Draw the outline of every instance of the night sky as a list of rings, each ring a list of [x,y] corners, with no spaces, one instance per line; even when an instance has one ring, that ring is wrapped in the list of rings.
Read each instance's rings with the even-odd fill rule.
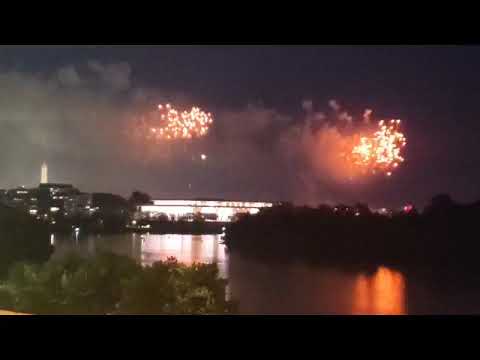
[[[298,203],[345,202],[362,201],[375,206],[398,206],[410,201],[421,207],[436,193],[450,193],[454,199],[464,202],[480,199],[480,155],[478,148],[480,129],[480,46],[147,46],[56,46],[0,47],[0,165],[2,169],[0,189],[22,184],[32,186],[38,184],[42,160],[48,161],[50,180],[70,182],[86,191],[110,191],[126,196],[135,188],[145,191],[156,197],[224,197],[249,200],[290,200]],[[401,118],[408,141],[405,153],[406,162],[389,178],[376,176],[361,184],[338,183],[326,172],[312,172],[296,154],[296,144],[285,145],[281,140],[292,126],[301,124],[305,117],[304,100],[311,100],[316,111],[328,111],[328,103],[333,98],[352,115],[359,117],[366,108],[372,109],[375,118]],[[164,147],[132,141],[127,130],[131,116],[153,109],[155,104],[165,101],[181,105],[197,105],[215,114],[215,123],[207,138],[174,148],[166,157]],[[198,160],[200,152],[209,155],[204,164]]]

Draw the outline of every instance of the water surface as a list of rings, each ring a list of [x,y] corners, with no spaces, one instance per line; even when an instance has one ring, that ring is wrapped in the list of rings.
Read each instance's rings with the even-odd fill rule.
[[[150,265],[156,261],[174,257],[180,262],[187,264],[198,263],[218,263],[220,277],[228,279],[227,297],[237,301],[240,313],[247,314],[380,314],[390,315],[413,314],[480,314],[480,291],[463,291],[437,292],[432,289],[439,288],[412,274],[407,275],[397,270],[382,266],[369,273],[364,272],[322,268],[297,262],[292,264],[271,264],[245,258],[238,254],[228,254],[221,240],[221,235],[126,234],[112,235],[91,235],[82,237],[79,233],[68,236],[52,236],[52,242],[55,246],[54,258],[59,258],[72,251],[85,256],[92,256],[100,250],[107,250],[131,257],[143,265]]]

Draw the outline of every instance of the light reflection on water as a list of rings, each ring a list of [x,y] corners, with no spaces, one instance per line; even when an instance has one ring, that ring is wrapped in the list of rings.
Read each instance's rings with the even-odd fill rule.
[[[97,235],[89,235],[83,238],[76,233],[71,236],[55,236],[51,239],[55,246],[54,258],[59,258],[72,251],[84,256],[91,256],[100,250],[108,250],[117,254],[130,256],[143,265],[151,265],[154,261],[165,260],[169,257],[175,257],[179,262],[189,265],[193,263],[217,263],[221,278],[228,278],[227,297],[238,301],[240,313],[251,314],[401,314],[407,313],[406,296],[406,280],[402,274],[385,267],[380,267],[373,274],[353,273],[318,268],[304,264],[278,265],[270,265],[244,259],[236,254],[226,255],[225,247],[221,242],[221,235],[125,234],[103,236]]]
[[[385,267],[379,267],[377,271],[371,276],[367,276],[363,274],[357,275],[355,282],[353,309],[352,314],[385,314],[400,315],[406,313],[406,302],[405,295],[406,289],[404,276],[400,273],[389,269]]]
[[[89,235],[83,238],[76,232],[73,236],[66,236],[52,235],[51,241],[55,247],[53,258],[59,258],[71,252],[77,253],[83,256],[91,256],[102,250],[129,256],[145,266],[151,265],[156,261],[165,260],[170,257],[175,257],[179,262],[189,265],[196,263],[218,263],[220,276],[225,278],[227,274],[225,247],[221,242],[221,235],[215,235],[142,234],[120,234],[104,236],[96,235]]]
[[[381,266],[373,275],[320,268],[300,263],[294,264],[265,264],[245,259],[235,254],[229,254],[229,281],[232,298],[238,301],[240,314],[349,314],[380,315],[384,314],[397,315],[405,314],[407,310],[406,299],[406,282],[404,277],[401,273]]]

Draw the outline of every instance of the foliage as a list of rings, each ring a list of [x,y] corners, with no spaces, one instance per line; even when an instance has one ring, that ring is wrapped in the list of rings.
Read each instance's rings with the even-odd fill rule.
[[[186,266],[178,263],[173,259],[155,263],[150,267],[143,268],[130,258],[109,253],[102,253],[91,259],[82,259],[74,254],[58,261],[51,260],[41,266],[24,263],[18,263],[11,267],[8,279],[0,290],[0,307],[26,313],[43,314],[199,314],[226,313],[230,308],[225,299],[225,281],[218,278],[218,271],[215,264]]]
[[[124,296],[120,302],[118,312],[123,313],[150,314],[198,314],[223,313],[227,311],[228,304],[225,300],[225,282],[218,278],[218,267],[214,264],[195,264],[188,266],[177,263],[175,259],[170,259],[165,262],[158,262],[147,268],[138,277],[128,280],[125,284]]]
[[[193,215],[193,221],[196,222],[204,222],[205,220],[205,219],[201,213],[199,212],[195,212]]]
[[[322,205],[316,208],[285,206],[279,206],[263,209],[255,216],[245,216],[228,226],[226,231],[225,242],[231,252],[238,251],[247,256],[273,260],[290,261],[300,259],[320,264],[336,266],[374,266],[385,265],[403,269],[427,266],[434,268],[436,273],[455,270],[467,274],[480,274],[480,268],[477,257],[480,247],[477,237],[471,235],[477,233],[477,224],[480,213],[480,202],[466,205],[457,204],[447,195],[439,195],[434,197],[423,213],[419,214],[413,207],[410,211],[400,211],[388,216],[371,213],[366,205],[358,204],[352,207],[343,205],[332,207]]]
[[[147,204],[151,202],[151,197],[146,193],[136,190],[134,191],[133,191],[128,200],[129,205],[134,208],[136,205]]]
[[[50,244],[50,240],[48,227],[44,224],[37,221],[29,215],[15,209],[0,205],[0,277],[4,277],[12,264],[19,261],[28,261],[33,263],[47,261],[53,250]]]

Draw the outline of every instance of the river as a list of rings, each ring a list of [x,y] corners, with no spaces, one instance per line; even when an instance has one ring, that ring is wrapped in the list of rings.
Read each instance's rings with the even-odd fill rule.
[[[369,273],[320,268],[300,263],[288,264],[268,264],[244,258],[238,254],[228,254],[221,240],[221,235],[128,234],[110,235],[94,235],[82,236],[78,233],[71,236],[51,235],[51,241],[55,248],[52,258],[59,258],[70,252],[75,252],[84,256],[91,256],[100,250],[106,250],[131,257],[143,265],[149,265],[156,261],[165,259],[172,256],[182,263],[189,264],[196,262],[217,263],[221,277],[228,279],[227,297],[238,302],[239,312],[245,314],[379,314],[391,315],[414,314],[473,314],[480,313],[480,295],[456,291],[436,293],[425,283],[413,276],[408,277],[399,271],[382,266]]]

